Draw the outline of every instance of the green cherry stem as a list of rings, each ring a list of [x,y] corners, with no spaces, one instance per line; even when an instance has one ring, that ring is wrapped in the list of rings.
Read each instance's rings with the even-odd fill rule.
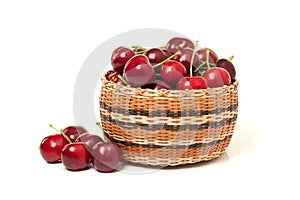
[[[185,42],[183,42],[177,46],[176,45],[176,49],[180,49],[179,50],[183,49],[183,48],[185,44]]]
[[[146,48],[145,48],[141,46],[132,46],[133,49],[134,47],[134,53],[137,54],[142,54],[146,52],[147,51]]]
[[[233,60],[234,56],[235,55],[231,55],[228,59],[229,61]]]
[[[72,143],[72,142],[68,136],[64,134],[66,133],[63,132],[63,129],[58,129],[51,124],[50,123],[50,127],[55,130],[61,133],[63,137],[67,140],[68,143]]]
[[[122,82],[126,84],[127,86],[128,84],[128,83],[119,73],[118,76]]]
[[[196,72],[206,64],[206,61],[203,62],[193,71]]]
[[[180,51],[177,51],[176,53],[164,60],[159,63],[158,63],[154,65],[153,64],[153,68],[157,67],[172,59],[173,58],[178,55],[181,54]]]
[[[193,65],[194,59],[198,46],[199,41],[197,41],[199,40],[195,41],[195,46],[194,47],[192,56],[190,66],[190,77],[193,77],[193,72],[192,68],[193,70]]]
[[[103,137],[102,138],[105,143],[106,141],[107,143],[108,139],[105,135],[102,127],[100,122],[96,122],[96,124],[99,128]]]
[[[210,69],[209,56],[210,51],[208,48],[206,51],[206,61],[208,69]]]

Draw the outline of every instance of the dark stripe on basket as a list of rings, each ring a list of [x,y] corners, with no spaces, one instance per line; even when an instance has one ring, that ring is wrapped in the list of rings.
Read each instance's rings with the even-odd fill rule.
[[[231,118],[224,119],[219,121],[214,121],[206,123],[200,124],[191,125],[189,124],[181,125],[177,125],[157,124],[146,124],[140,123],[124,122],[119,120],[115,120],[110,117],[101,114],[101,120],[104,121],[108,121],[117,125],[123,128],[124,129],[134,129],[138,128],[144,130],[149,130],[153,131],[158,130],[167,130],[171,131],[186,130],[191,130],[195,131],[200,130],[211,128],[219,128],[225,125],[229,125],[233,122],[235,122],[237,118],[237,114],[235,115]]]
[[[131,142],[121,141],[115,139],[106,134],[106,137],[111,141],[117,143],[122,144],[126,146],[135,147],[152,148],[159,148],[176,149],[184,149],[188,148],[189,149],[196,148],[200,148],[204,147],[213,146],[217,144],[231,139],[232,135],[229,135],[224,138],[219,140],[215,140],[211,142],[207,143],[201,143],[189,145],[164,145],[146,144],[139,144]]]
[[[218,114],[226,112],[231,112],[237,110],[238,106],[238,104],[233,104],[226,108],[219,108],[211,110],[205,110],[201,111],[193,110],[186,110],[174,112],[169,110],[157,110],[149,112],[148,110],[142,110],[128,109],[127,112],[129,115],[133,115],[149,117],[185,117],[189,116],[194,117],[207,115],[212,114]],[[123,108],[113,107],[107,106],[104,102],[100,102],[100,107],[110,112],[121,114],[125,114],[126,110]]]

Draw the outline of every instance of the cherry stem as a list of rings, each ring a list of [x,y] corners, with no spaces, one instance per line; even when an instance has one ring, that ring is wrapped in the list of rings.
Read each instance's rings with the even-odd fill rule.
[[[190,77],[193,77],[193,69],[192,71],[193,67],[193,64],[195,55],[198,47],[198,42],[199,44],[198,40],[196,41],[195,42],[195,46],[194,47],[192,56],[190,66]]]
[[[166,59],[162,61],[161,62],[154,65],[153,68],[157,67],[172,59],[173,58],[178,55],[181,54],[180,51],[177,51],[177,52]]]
[[[201,69],[199,68],[202,68],[206,63],[206,61],[203,62],[193,71],[196,72],[199,70]]]
[[[122,82],[126,84],[127,86],[128,84],[128,83],[119,73],[118,76]]]
[[[141,46],[132,46],[133,49],[134,47],[134,53],[137,54],[144,54],[147,50],[147,49]]]
[[[96,124],[99,128],[101,132],[103,137],[102,138],[105,143],[106,141],[107,143],[108,139],[105,135],[102,127],[100,122],[96,122]]]
[[[58,129],[51,124],[50,123],[50,127],[55,130],[61,133],[63,137],[67,140],[68,143],[72,143],[72,142],[68,136],[64,134],[66,133],[63,132],[63,129]]]
[[[166,47],[166,45],[158,47],[161,49],[165,49]]]
[[[234,57],[234,55],[231,55],[228,59],[230,62]]]
[[[185,43],[186,42],[183,42],[177,46],[176,45],[176,49],[179,49],[180,50],[184,47]]]
[[[204,70],[203,72],[199,75],[203,77],[205,72]]]
[[[208,69],[210,69],[209,63],[210,65],[209,60],[209,55],[210,51],[208,48],[206,51],[206,61]]]

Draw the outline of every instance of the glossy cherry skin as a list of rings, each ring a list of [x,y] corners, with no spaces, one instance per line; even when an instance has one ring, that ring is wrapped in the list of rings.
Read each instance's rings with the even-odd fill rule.
[[[167,58],[173,55],[171,52],[165,49],[163,51],[165,54],[166,58]]]
[[[145,85],[140,88],[144,89],[149,88],[149,89],[158,90],[164,89],[171,90],[171,86],[165,82],[161,80],[157,80],[153,83],[152,83]]]
[[[85,145],[87,149],[87,150],[91,151],[93,146],[97,143],[102,142],[103,142],[102,138],[99,136],[94,134],[86,133],[85,133],[81,135],[76,139],[75,143],[76,142],[83,142]]]
[[[187,48],[180,50],[181,54],[178,55],[173,59],[181,63],[185,66],[186,70],[189,72],[192,59],[193,53],[193,49]],[[199,66],[200,64],[199,54],[195,53],[192,66],[195,68]]]
[[[127,61],[135,55],[134,51],[126,47],[122,46],[119,47],[113,51],[111,58],[111,64],[114,70],[121,75],[122,75],[124,67]]]
[[[92,157],[92,163],[95,169],[101,172],[112,172],[121,168],[123,164],[123,157],[121,149],[114,143],[110,142],[102,142],[95,144],[91,153]]]
[[[86,130],[87,129],[81,126],[69,126],[65,128],[64,127],[63,131],[66,136],[72,141],[70,142],[75,142],[75,141],[79,135],[83,134],[84,133],[89,132]]]
[[[204,77],[207,83],[208,87],[212,88],[224,86],[222,85],[230,85],[231,81],[230,75],[227,70],[223,69],[225,68],[215,67],[209,68],[211,69],[206,70],[203,77]]]
[[[152,48],[148,50],[145,54],[148,58],[150,63],[153,65],[154,65],[163,61],[167,58],[166,55],[161,49],[157,48]]]
[[[186,38],[179,37],[176,37],[172,38],[168,41],[166,45],[166,49],[170,52],[174,54],[175,53],[179,50],[183,48],[187,48],[188,47],[192,49],[194,49],[194,43],[190,40]],[[182,45],[182,48],[179,47],[179,45]]]
[[[90,160],[90,155],[87,149],[86,148],[84,143],[80,142],[78,143],[71,143],[66,145],[63,149],[61,153],[61,158],[62,162],[67,169],[69,170],[76,171],[85,169],[88,167]]]
[[[61,154],[62,150],[66,144],[68,144],[67,140],[64,138],[62,134],[54,134],[56,135],[51,135],[44,138],[41,143],[39,149],[40,147],[40,151],[41,155],[46,162],[52,163],[59,162],[61,159]]]
[[[206,51],[209,50],[209,63],[217,64],[216,63],[218,59],[218,57],[216,53],[212,50],[208,48],[202,48],[197,51],[197,52],[201,61],[205,61],[207,60],[206,55]]]
[[[174,84],[176,84],[179,79],[183,77],[187,76],[187,71],[186,69],[181,63],[174,60],[170,60],[168,61],[162,65],[161,72],[161,76],[162,80],[171,85]]]
[[[223,59],[219,59],[216,64],[217,67],[220,67],[225,69],[229,72],[231,79],[231,80],[235,80],[236,76],[236,71],[234,66],[230,60],[222,58]]]
[[[126,64],[124,68],[124,71],[123,76],[130,86],[135,87],[139,87],[146,84],[153,83],[156,79],[155,71],[154,70],[148,59],[145,55],[139,54],[141,55],[136,55],[131,58]]]
[[[178,90],[193,89],[205,89],[207,88],[207,84],[205,79],[203,77],[197,76],[199,77],[184,77],[179,80],[176,86],[177,91]]]

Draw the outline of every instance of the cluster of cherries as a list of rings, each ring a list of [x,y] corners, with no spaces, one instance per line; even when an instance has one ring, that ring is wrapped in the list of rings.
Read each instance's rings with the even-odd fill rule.
[[[236,73],[235,68],[231,61],[233,55],[228,59],[223,58],[219,59],[216,53],[212,50],[208,48],[202,48],[198,49],[198,40],[194,43],[190,40],[186,38],[174,37],[169,40],[165,46],[157,48],[146,49],[146,48],[139,46],[134,46],[131,48],[121,46],[114,50],[111,57],[111,62],[114,72],[107,76],[108,80],[124,85],[129,85],[132,87],[137,87],[153,89],[175,89],[179,90],[192,89],[202,89],[218,87],[231,84],[235,79]]]
[[[95,169],[101,172],[112,172],[120,169],[123,165],[123,161],[122,150],[114,143],[105,139],[103,140],[99,135],[88,133],[85,127],[79,126],[69,126],[65,128],[60,130],[50,125],[54,129],[60,133],[47,136],[42,141],[40,145],[40,152],[45,161],[49,163],[58,163],[62,162],[68,170],[77,171],[87,169],[92,165]],[[99,123],[96,124],[101,128]]]

